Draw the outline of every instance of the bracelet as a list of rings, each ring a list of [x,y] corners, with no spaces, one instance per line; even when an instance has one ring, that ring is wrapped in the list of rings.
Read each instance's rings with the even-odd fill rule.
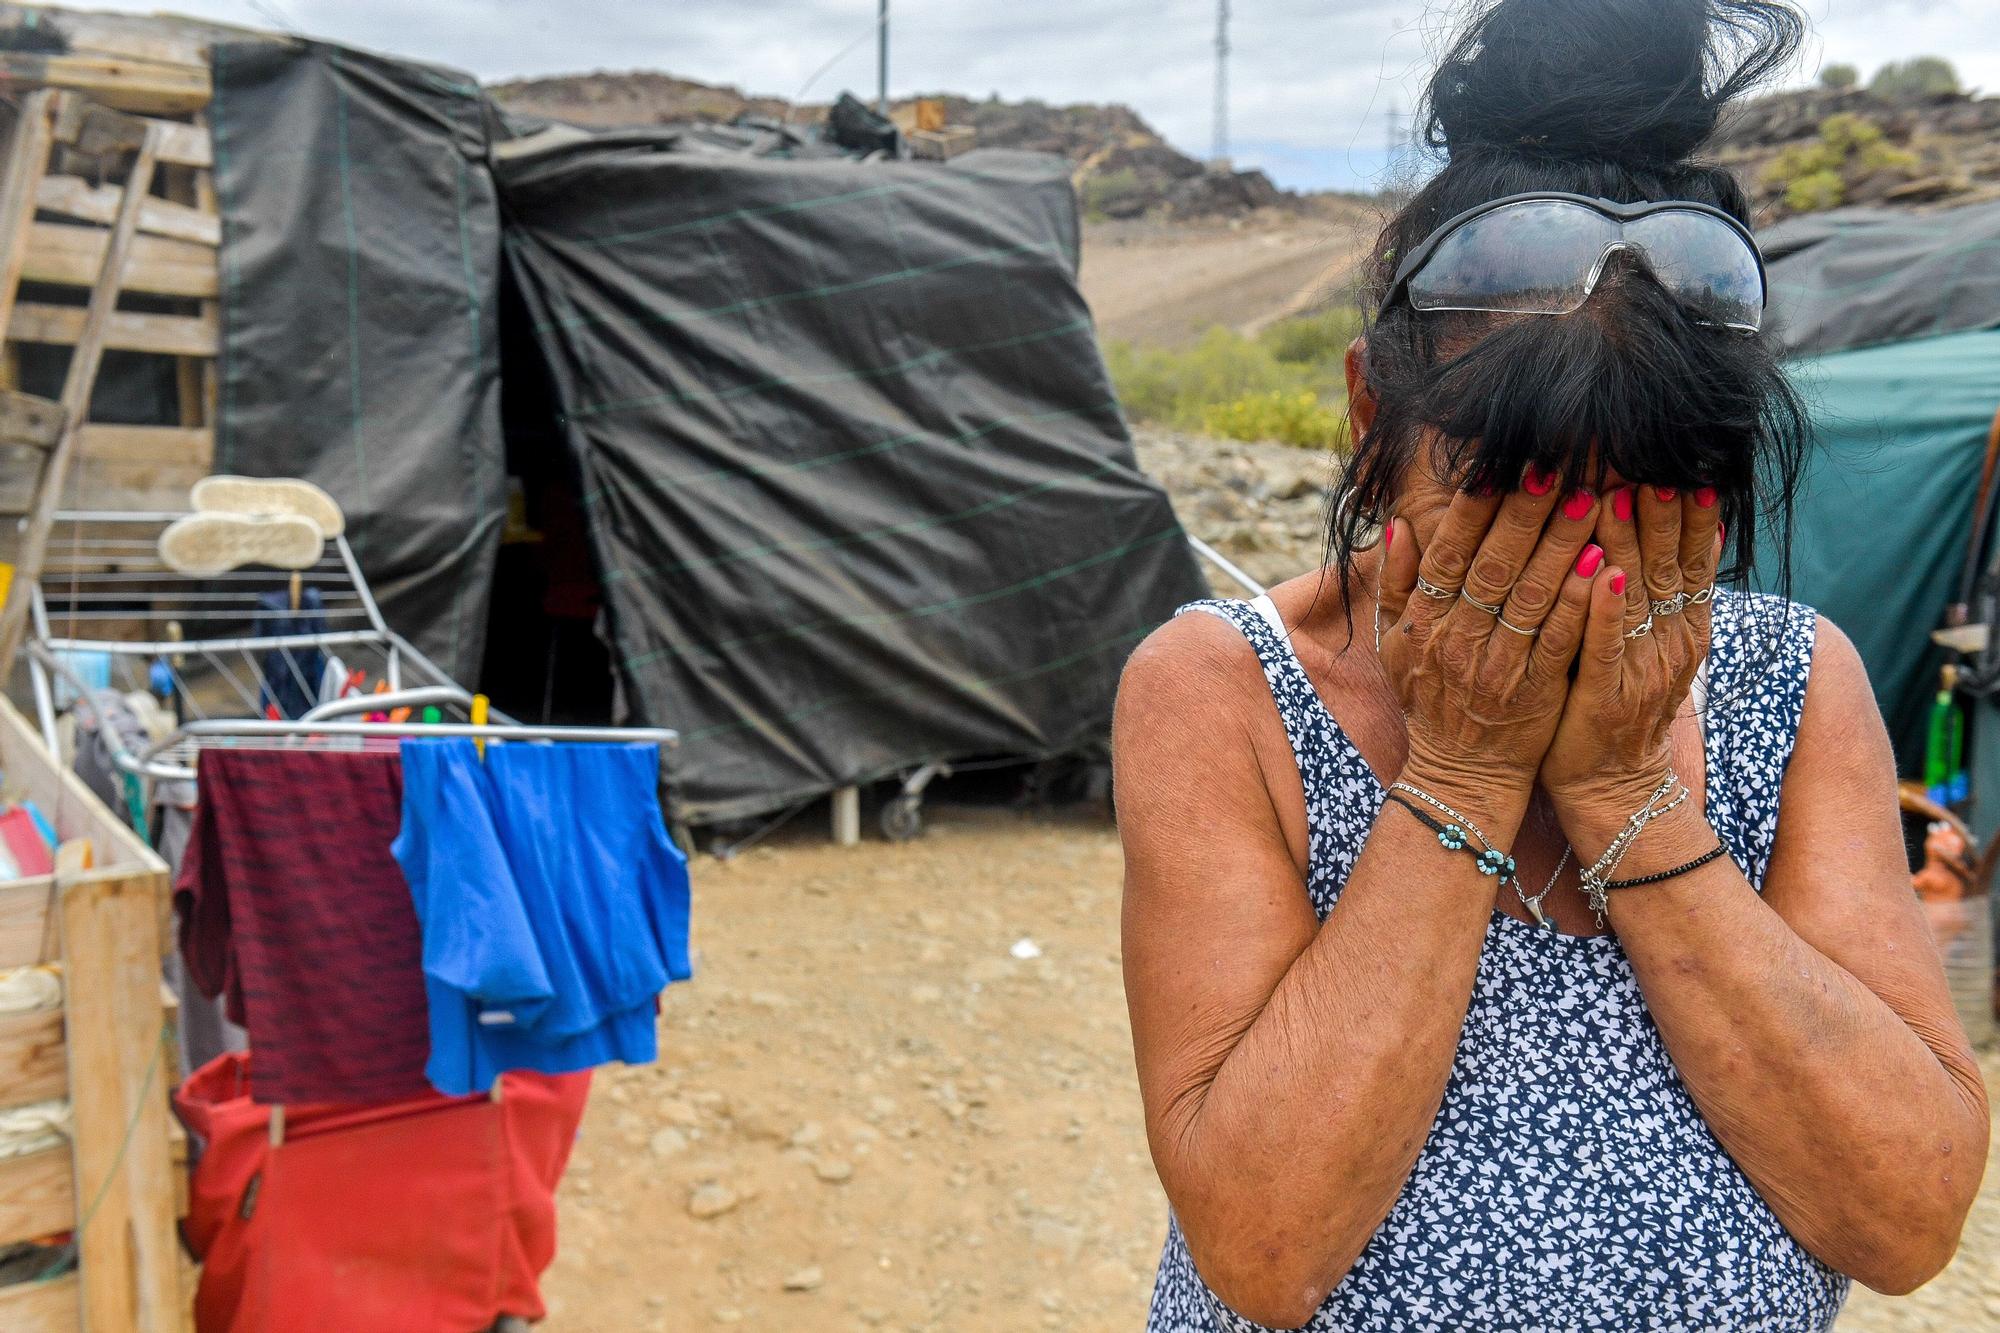
[[[1480,872],[1487,875],[1497,875],[1501,887],[1512,881],[1516,875],[1514,858],[1492,845],[1472,822],[1437,799],[1399,781],[1387,794],[1387,799],[1408,811],[1436,835],[1441,846],[1452,851],[1465,850],[1471,853]],[[1451,816],[1455,823],[1439,820],[1399,793],[1406,791]],[[1469,844],[1468,834],[1481,845],[1476,849]]]
[[[1646,825],[1677,807],[1688,798],[1690,792],[1670,767],[1643,805],[1629,819],[1595,863],[1579,872],[1580,881],[1600,929],[1605,928],[1608,905],[1606,894],[1611,875]]]
[[[1723,855],[1726,850],[1719,842],[1714,848],[1687,862],[1667,870],[1623,880],[1607,881],[1604,885],[1605,890],[1618,890],[1656,883],[1688,873],[1705,865]]]

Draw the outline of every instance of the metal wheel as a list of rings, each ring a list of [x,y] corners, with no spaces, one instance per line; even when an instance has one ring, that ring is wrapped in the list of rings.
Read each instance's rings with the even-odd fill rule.
[[[896,796],[883,806],[880,817],[880,825],[883,833],[890,840],[896,842],[908,841],[919,835],[922,829],[921,798],[910,796]]]

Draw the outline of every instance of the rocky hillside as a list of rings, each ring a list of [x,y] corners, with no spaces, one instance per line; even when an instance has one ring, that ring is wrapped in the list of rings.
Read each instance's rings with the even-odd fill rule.
[[[978,145],[1049,152],[1071,160],[1087,213],[1104,218],[1228,218],[1264,208],[1295,206],[1295,197],[1278,189],[1261,171],[1218,171],[1168,145],[1137,113],[1126,107],[1083,104],[1057,107],[1036,101],[975,100],[942,94],[948,124],[975,129]],[[814,126],[824,119],[827,106],[749,95],[733,87],[704,84],[656,72],[637,71],[537,78],[494,85],[489,91],[509,112],[590,127],[615,127],[694,122],[726,123],[745,117]]]
[[[1841,205],[1903,207],[1952,206],[2000,197],[2000,98],[1951,93],[1913,99],[1889,99],[1861,89],[1814,88],[1766,96],[1738,107],[1727,120],[1715,144],[1716,156],[1739,174],[1766,216],[1774,218]]]

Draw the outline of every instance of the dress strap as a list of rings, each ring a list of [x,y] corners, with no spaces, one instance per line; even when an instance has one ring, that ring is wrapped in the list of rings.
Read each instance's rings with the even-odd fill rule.
[[[1264,619],[1279,638],[1284,639],[1290,634],[1272,597],[1267,592],[1253,599],[1250,604]]]

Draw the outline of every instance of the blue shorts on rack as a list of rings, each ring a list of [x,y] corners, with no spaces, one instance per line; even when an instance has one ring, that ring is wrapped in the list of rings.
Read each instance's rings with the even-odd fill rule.
[[[567,1073],[610,1061],[645,1063],[657,1058],[655,998],[670,981],[688,978],[689,886],[685,858],[667,837],[658,798],[659,751],[652,745],[489,743],[483,761],[470,739],[403,741],[404,823],[393,849],[410,884],[420,927],[431,1031],[430,1081],[447,1095],[484,1091],[503,1070]]]

